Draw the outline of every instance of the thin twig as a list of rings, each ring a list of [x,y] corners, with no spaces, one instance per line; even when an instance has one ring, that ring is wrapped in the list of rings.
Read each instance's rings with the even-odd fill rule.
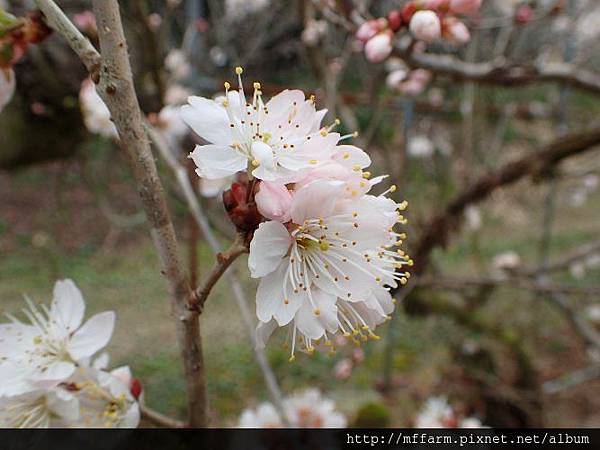
[[[600,378],[600,364],[596,364],[564,375],[554,380],[548,381],[543,384],[544,393],[549,394],[555,394],[580,384]]]
[[[140,404],[140,411],[143,418],[157,426],[163,428],[183,428],[187,425],[185,423],[172,418],[149,408],[143,404]]]
[[[198,314],[188,308],[191,290],[180,259],[178,244],[168,209],[163,187],[158,175],[154,159],[143,126],[142,115],[135,92],[125,37],[121,20],[118,0],[93,0],[93,6],[98,25],[99,37],[102,53],[101,58],[92,45],[73,25],[66,16],[52,0],[35,0],[44,14],[49,25],[65,37],[72,48],[79,56],[97,85],[97,92],[107,105],[119,134],[122,147],[128,153],[130,164],[151,229],[152,236],[161,262],[162,272],[166,277],[170,288],[172,312],[176,319],[177,337],[183,361],[187,390],[189,425],[202,428],[207,425],[207,402],[201,339]]]
[[[212,289],[225,272],[238,257],[248,251],[247,247],[243,244],[244,240],[243,236],[238,235],[232,245],[226,251],[217,253],[216,257],[216,261],[208,276],[195,291],[189,306],[201,313],[205,303],[212,290]]]
[[[600,286],[593,286],[585,287],[543,282],[516,277],[504,278],[451,278],[429,277],[420,277],[417,282],[419,286],[430,288],[461,291],[466,288],[482,288],[502,286],[511,288],[520,289],[541,293],[560,293],[570,295],[581,296],[600,295]]]

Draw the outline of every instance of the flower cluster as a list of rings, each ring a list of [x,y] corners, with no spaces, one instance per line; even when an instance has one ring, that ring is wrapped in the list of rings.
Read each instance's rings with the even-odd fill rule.
[[[107,372],[108,356],[105,352],[93,360],[93,356],[108,344],[113,331],[115,316],[113,312],[106,312],[95,315],[82,325],[86,305],[80,291],[71,280],[62,280],[55,284],[51,307],[44,305],[37,306],[26,297],[27,307],[23,311],[27,321],[21,321],[11,314],[6,314],[11,321],[0,325],[0,425],[6,428],[77,427],[137,427],[140,415],[137,400],[141,393],[141,385],[134,379],[126,366]]]
[[[260,83],[255,83],[251,101],[247,101],[241,79],[242,68],[237,68],[239,90],[232,90],[230,83],[225,83],[225,97],[215,100],[192,96],[182,110],[184,119],[196,134],[209,143],[197,146],[190,156],[196,163],[198,176],[211,179],[247,172],[251,188],[236,184],[224,194],[225,206],[238,230],[251,236],[249,262],[251,277],[260,279],[256,300],[256,310],[258,318],[257,341],[262,346],[277,327],[288,327],[291,343],[291,361],[297,348],[311,354],[316,348],[334,350],[332,336],[340,334],[356,344],[379,337],[372,330],[387,319],[395,307],[389,290],[407,282],[409,273],[402,269],[413,262],[399,247],[406,235],[395,230],[396,223],[407,223],[401,213],[407,202],[397,203],[386,195],[396,190],[395,185],[375,196],[370,190],[383,181],[386,176],[374,177],[366,170],[372,162],[361,148],[341,143],[354,135],[343,136],[333,131],[339,120],[330,126],[320,126],[326,111],[316,109],[314,97],[306,98],[301,90],[286,90],[264,103]]]
[[[423,408],[416,418],[415,423],[415,428],[479,428],[483,427],[481,421],[475,417],[466,417],[460,413],[450,405],[445,397],[432,397],[428,399]]]
[[[341,413],[336,411],[334,402],[322,397],[319,389],[309,389],[302,393],[294,395],[283,400],[283,408],[292,428],[345,428],[347,423],[345,416]],[[245,409],[239,418],[239,428],[282,428],[284,425],[275,407],[270,403],[264,402],[255,409]]]
[[[455,46],[466,44],[470,39],[469,30],[457,16],[473,14],[478,11],[481,5],[481,0],[413,0],[404,4],[402,8],[390,11],[386,17],[366,21],[358,28],[355,37],[364,44],[365,57],[371,62],[376,63],[384,61],[392,52],[394,35],[407,29],[415,39],[429,43],[442,39]]]

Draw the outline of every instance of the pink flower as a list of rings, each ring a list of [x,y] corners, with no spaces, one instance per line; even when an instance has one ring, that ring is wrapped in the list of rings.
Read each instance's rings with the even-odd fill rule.
[[[91,11],[87,10],[80,13],[74,14],[73,21],[77,27],[82,31],[89,35],[93,36],[97,36],[97,25],[96,21],[95,16]]]
[[[450,0],[449,9],[451,13],[458,14],[471,14],[479,10],[482,2],[481,0]]]
[[[443,31],[444,37],[447,41],[456,46],[463,45],[469,42],[470,38],[470,33],[467,27],[462,22],[455,18],[445,18],[443,24]]]
[[[349,378],[352,372],[353,364],[351,360],[346,358],[337,363],[334,368],[334,377],[338,380],[345,380]]]
[[[356,32],[355,37],[362,42],[366,42],[377,34],[379,30],[379,28],[377,20],[370,20],[364,22],[358,29]]]
[[[397,89],[400,85],[407,77],[407,71],[402,69],[398,69],[393,71],[389,73],[386,79],[386,83],[389,88],[393,89]]]
[[[365,45],[365,53],[366,57],[370,62],[377,63],[381,62],[387,58],[390,54],[392,50],[392,37],[391,33],[387,32],[382,32],[369,39]]]
[[[263,181],[260,185],[260,189],[255,198],[258,210],[266,218],[284,223],[290,221],[290,210],[292,199],[292,195],[284,185],[271,182]]]
[[[409,27],[410,31],[416,39],[428,42],[432,42],[440,38],[441,34],[441,23],[436,13],[432,11],[417,11],[412,18]]]

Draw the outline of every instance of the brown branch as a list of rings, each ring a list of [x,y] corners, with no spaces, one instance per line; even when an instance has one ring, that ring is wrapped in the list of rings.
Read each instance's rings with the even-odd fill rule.
[[[498,278],[458,278],[420,277],[417,282],[418,286],[422,287],[455,291],[461,291],[467,288],[477,288],[506,287],[527,290],[540,293],[560,293],[568,295],[583,296],[600,295],[600,286],[583,287],[552,283],[542,282],[521,278],[513,277],[504,279]]]
[[[437,74],[453,77],[454,79],[507,86],[524,85],[543,82],[556,82],[572,86],[576,88],[583,89],[596,94],[600,94],[600,75],[569,63],[553,63],[545,65],[529,66],[512,64],[503,58],[487,62],[466,62],[454,56],[437,54],[416,53],[401,49],[397,49],[396,54],[405,60],[411,67],[429,70]]]
[[[157,426],[163,428],[183,428],[187,425],[185,423],[172,418],[154,410],[140,403],[140,411],[143,418]]]
[[[80,57],[97,83],[97,91],[107,105],[119,134],[121,144],[129,156],[130,165],[134,176],[162,267],[162,272],[166,277],[170,288],[172,312],[176,320],[177,336],[183,362],[187,388],[189,424],[194,427],[207,425],[207,402],[198,314],[188,308],[188,301],[191,295],[191,290],[180,259],[177,240],[168,210],[164,192],[143,126],[143,119],[134,88],[127,48],[117,0],[93,0],[93,6],[98,24],[99,37],[102,53],[100,57],[90,44],[72,24],[52,0],[35,0],[44,14],[49,25],[65,37],[73,49]]]
[[[542,267],[528,268],[519,268],[519,274],[527,276],[535,276],[552,272],[557,272],[563,270],[569,269],[571,265],[585,259],[591,255],[598,253],[600,254],[600,241],[596,241],[586,244],[565,255],[560,259],[549,263]]]
[[[539,151],[508,163],[495,172],[483,176],[461,192],[446,206],[444,210],[434,215],[423,228],[423,232],[413,248],[412,254],[415,264],[413,271],[417,274],[423,273],[429,262],[430,254],[434,248],[446,246],[452,233],[458,231],[464,211],[470,205],[478,203],[489,197],[496,189],[508,186],[527,177],[534,177],[546,174],[565,159],[582,153],[600,144],[600,127],[595,127],[588,130],[570,134],[556,140],[545,146]]]
[[[208,276],[195,291],[190,302],[190,308],[200,313],[202,312],[205,303],[212,289],[225,272],[236,259],[243,254],[248,252],[248,248],[244,244],[244,236],[238,235],[232,245],[226,251],[217,253],[216,257],[216,261]]]

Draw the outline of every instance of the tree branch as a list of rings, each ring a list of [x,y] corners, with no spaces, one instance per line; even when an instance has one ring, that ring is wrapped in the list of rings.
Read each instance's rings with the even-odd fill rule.
[[[118,2],[114,0],[93,0],[93,6],[98,24],[99,38],[102,51],[101,58],[89,42],[69,21],[52,0],[35,0],[38,6],[46,16],[49,25],[64,36],[86,66],[97,83],[97,91],[107,105],[119,134],[122,146],[128,154],[130,163],[162,267],[162,272],[167,278],[170,290],[172,311],[176,320],[177,336],[183,362],[187,388],[189,426],[202,427],[207,425],[207,402],[201,338],[197,313],[188,308],[191,290],[180,260],[177,240],[168,210],[164,192],[143,126],[142,114],[136,96]]]
[[[187,425],[185,423],[172,418],[165,415],[159,412],[155,411],[140,403],[140,411],[143,418],[159,427],[166,428],[183,428]]]
[[[239,235],[238,235],[230,248],[223,252],[216,253],[216,261],[208,276],[200,286],[195,291],[190,302],[190,307],[195,310],[201,313],[205,303],[214,286],[233,262],[241,255],[249,250],[244,244],[244,237]]]
[[[527,177],[534,177],[546,174],[553,169],[564,159],[583,153],[600,144],[600,126],[588,130],[567,135],[552,142],[544,147],[539,151],[508,163],[495,172],[484,175],[461,192],[440,212],[434,215],[423,228],[423,232],[420,236],[411,255],[415,262],[413,270],[416,274],[422,273],[427,267],[432,250],[437,247],[443,247],[447,244],[451,234],[459,229],[464,211],[470,205],[478,203],[489,197],[496,189],[510,185]]]
[[[540,293],[559,293],[568,295],[581,296],[600,295],[600,286],[581,287],[530,280],[518,277],[504,278],[451,278],[429,277],[420,277],[416,283],[421,287],[457,291],[461,291],[467,288],[478,288],[501,287],[501,286],[518,289],[522,289]]]
[[[175,175],[189,209],[201,230],[205,239],[216,256],[221,251],[221,246],[214,233],[206,216],[201,208],[185,168],[179,163],[169,148],[164,138],[148,124],[146,124],[147,131],[155,146],[169,167]],[[284,425],[289,427],[289,420],[283,406],[283,398],[276,378],[267,359],[264,349],[257,347],[254,326],[251,313],[249,309],[242,285],[233,273],[226,273],[230,287],[237,303],[252,346],[255,354],[255,358],[262,372],[271,400],[277,411]]]

